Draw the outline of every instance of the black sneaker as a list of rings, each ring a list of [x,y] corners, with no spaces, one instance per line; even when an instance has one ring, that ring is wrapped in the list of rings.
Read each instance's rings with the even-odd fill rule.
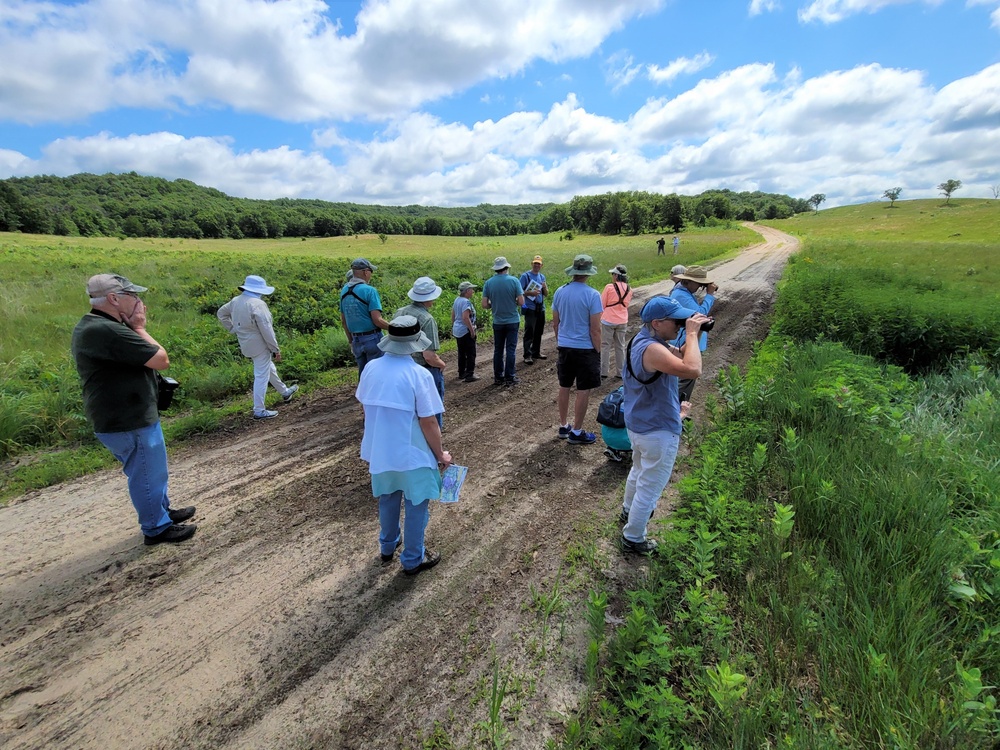
[[[632,553],[647,556],[652,554],[658,547],[656,540],[648,538],[641,542],[633,542],[622,536],[621,541],[622,551],[625,553]]]
[[[501,386],[505,385],[505,381],[501,378],[495,378],[494,381],[494,385],[497,386]]]
[[[567,438],[567,443],[575,445],[584,445],[596,442],[596,434],[594,433],[583,430],[579,431],[571,430]]]
[[[196,514],[196,509],[193,505],[187,507],[175,509],[169,508],[167,509],[168,515],[172,523],[179,524],[192,518]]]
[[[561,425],[558,430],[558,439],[568,439],[569,436],[572,430],[571,426],[567,425]]]
[[[628,522],[629,514],[623,507],[619,515],[618,520],[621,525],[626,525]],[[655,511],[655,510],[650,512],[649,520],[651,520]]]
[[[480,377],[474,374],[470,374],[464,378],[464,382],[469,382],[467,383],[475,382],[481,379],[480,378]]]
[[[380,553],[380,558],[383,563],[388,563],[393,559],[395,552],[403,544],[401,539],[397,541],[397,542],[392,553],[388,554],[388,555]]]
[[[414,576],[437,565],[441,560],[441,555],[426,548],[423,561],[415,567],[408,569],[404,568],[403,573],[408,576]]]
[[[181,542],[188,539],[194,535],[197,525],[183,525],[173,524],[161,533],[153,536],[144,536],[144,544],[150,546],[165,543],[174,543]]]
[[[520,380],[516,377],[514,377],[509,379],[505,379],[504,385],[508,387],[512,387],[520,384]]]
[[[532,355],[534,360],[547,360],[548,358],[547,356],[539,353],[535,353],[537,354]]]
[[[522,358],[522,363],[525,365],[532,365],[535,363],[534,362],[533,358],[529,356],[526,356]]]

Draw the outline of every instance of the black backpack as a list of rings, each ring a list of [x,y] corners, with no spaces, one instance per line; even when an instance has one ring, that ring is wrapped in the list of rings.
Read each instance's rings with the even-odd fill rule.
[[[598,408],[596,420],[599,424],[614,428],[621,429],[625,428],[625,420],[623,410],[624,387],[622,386],[611,392],[603,399]]]

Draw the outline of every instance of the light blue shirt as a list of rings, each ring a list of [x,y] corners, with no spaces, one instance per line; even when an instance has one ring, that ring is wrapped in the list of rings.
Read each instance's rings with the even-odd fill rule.
[[[345,318],[350,333],[361,333],[375,329],[370,313],[375,310],[382,311],[382,304],[377,290],[359,279],[353,279],[342,288],[340,295],[340,308]]]
[[[497,325],[512,324],[520,324],[520,312],[517,298],[523,294],[519,281],[508,273],[493,275],[483,285],[482,296],[490,300],[493,323]]]
[[[654,382],[644,385],[632,376],[627,366],[623,370],[624,397],[623,408],[627,430],[641,434],[664,430],[681,435],[680,404],[677,377],[662,372]],[[644,326],[632,341],[630,362],[633,372],[644,381],[651,378],[657,373],[642,369],[643,352],[653,343],[662,343]]]
[[[546,278],[544,274],[527,271],[520,276],[519,280],[522,290],[526,289],[532,281],[541,286],[545,285]],[[522,308],[530,310],[545,309],[544,297],[540,294],[533,297],[525,296]]]
[[[708,293],[700,305],[694,295],[678,282],[668,296],[677,301],[682,307],[695,310],[703,314],[708,315],[715,301],[715,297]],[[686,338],[686,329],[681,325],[680,334],[672,343],[678,347],[682,346]],[[708,336],[707,332],[701,332],[699,338],[699,347],[702,352],[706,350]]]
[[[572,281],[559,288],[553,296],[552,309],[558,313],[559,321],[557,346],[569,348],[590,350],[595,348],[590,331],[590,320],[592,315],[604,312],[600,294],[585,283]]]

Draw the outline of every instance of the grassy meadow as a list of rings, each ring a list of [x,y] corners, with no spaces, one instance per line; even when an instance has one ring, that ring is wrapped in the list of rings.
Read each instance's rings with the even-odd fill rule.
[[[88,307],[84,291],[87,278],[95,273],[117,272],[150,289],[143,296],[150,310],[150,332],[168,349],[172,362],[170,374],[183,384],[163,425],[170,441],[215,429],[222,421],[248,412],[252,372],[234,340],[217,323],[214,312],[234,295],[247,273],[262,274],[277,290],[268,300],[283,349],[282,376],[308,389],[352,381],[356,376],[349,347],[340,328],[338,298],[350,260],[363,255],[379,266],[373,282],[380,291],[386,315],[409,302],[406,293],[417,275],[430,275],[446,290],[432,311],[446,340],[450,329],[450,307],[462,279],[480,284],[491,275],[494,256],[505,255],[517,273],[528,269],[535,254],[543,255],[551,289],[567,278],[563,270],[579,252],[590,254],[603,271],[624,262],[636,284],[665,278],[674,262],[692,264],[724,256],[758,240],[757,235],[735,224],[728,228],[696,229],[683,233],[679,256],[656,257],[655,242],[658,236],[535,235],[489,238],[390,236],[385,243],[374,235],[302,240],[199,240],[84,238],[0,234],[0,275],[5,280],[0,291],[0,461],[7,462],[0,483],[0,499],[111,463],[93,439],[82,412],[78,380],[68,352],[72,329]],[[602,272],[590,282],[601,289],[610,277]],[[480,320],[488,323],[488,313],[480,310]]]
[[[782,282],[771,336],[758,347],[744,374],[733,368],[719,376],[719,397],[708,401],[714,429],[691,441],[695,456],[679,486],[681,501],[666,523],[653,520],[650,533],[661,542],[642,587],[629,593],[626,620],[612,635],[605,632],[603,607],[618,593],[616,579],[590,597],[586,615],[592,637],[585,661],[592,691],[583,711],[567,726],[564,748],[994,748],[1000,739],[996,697],[1000,668],[1000,378],[995,341],[963,327],[983,317],[997,325],[998,202],[920,202],[838,208],[773,224],[801,235],[804,245]],[[920,343],[939,328],[949,334],[930,348]],[[935,238],[916,249],[914,237]],[[916,360],[902,342],[922,352]]]

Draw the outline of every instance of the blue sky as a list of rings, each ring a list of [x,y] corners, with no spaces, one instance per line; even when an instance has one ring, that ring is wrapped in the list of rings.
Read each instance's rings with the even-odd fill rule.
[[[325,0],[83,0],[79,2],[0,0],[0,177],[126,171],[184,179],[242,197],[287,197],[388,204],[462,205],[564,201],[578,195],[630,189],[693,195],[714,188],[828,196],[825,207],[877,200],[885,189],[902,186],[904,199],[936,196],[936,185],[950,178],[964,182],[956,197],[993,197],[1000,175],[1000,0]]]

